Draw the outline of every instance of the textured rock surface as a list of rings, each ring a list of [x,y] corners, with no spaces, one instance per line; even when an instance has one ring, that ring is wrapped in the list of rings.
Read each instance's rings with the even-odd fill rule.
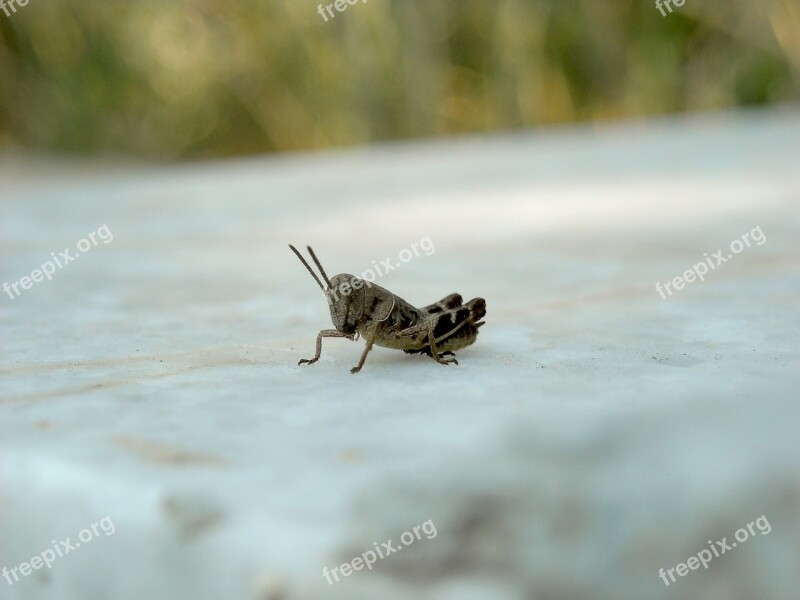
[[[236,161],[169,168],[85,169],[6,156],[0,163],[0,281],[14,282],[105,224],[114,236],[14,298],[2,296],[0,390],[0,567],[12,568],[108,516],[116,527],[10,586],[0,578],[0,597],[12,599],[291,599],[697,598],[786,600],[797,597],[800,554],[799,361],[800,116],[752,115],[387,147],[369,152]],[[316,331],[329,327],[326,302],[285,244],[313,244],[329,273],[362,271],[428,237],[436,246],[381,278],[379,283],[420,306],[455,291],[488,299],[487,322],[476,345],[458,354],[460,366],[441,367],[428,359],[376,348],[360,375],[350,375],[363,344],[327,339],[319,364],[299,368],[296,361],[312,355]],[[334,567],[430,519],[437,532],[329,587],[321,569]],[[667,587],[657,575],[763,515],[772,527]],[[758,226],[767,242],[750,247],[665,300],[654,289]]]

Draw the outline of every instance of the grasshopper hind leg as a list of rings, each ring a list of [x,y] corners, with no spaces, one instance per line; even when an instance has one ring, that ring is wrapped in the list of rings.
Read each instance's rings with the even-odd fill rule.
[[[437,322],[434,320],[429,320],[428,329],[428,349],[432,358],[442,365],[458,364],[458,361],[454,358],[450,359],[446,359],[442,357],[447,351],[442,354],[439,353],[437,347],[435,331]],[[448,353],[452,355],[454,353],[450,352]]]
[[[481,320],[485,315],[486,311],[485,302],[482,298],[476,298],[464,304],[437,313],[432,307],[426,307],[428,314],[426,321],[427,334],[422,341],[425,346],[405,351],[409,353],[417,353],[426,354],[441,364],[458,364],[456,358],[444,359],[445,356],[455,356],[452,351],[461,349],[474,343],[477,337],[479,327],[484,324]],[[454,294],[440,301],[439,306],[445,306],[460,299],[460,295]]]
[[[448,364],[452,364],[459,365],[458,361],[455,357],[454,353],[450,351],[446,351],[439,354],[439,358],[435,360],[441,364],[447,365]],[[452,359],[445,359],[444,356],[452,356]]]

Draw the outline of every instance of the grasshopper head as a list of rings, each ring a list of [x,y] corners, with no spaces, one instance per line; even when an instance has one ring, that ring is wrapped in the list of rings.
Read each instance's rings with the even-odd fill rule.
[[[338,331],[349,334],[356,332],[356,324],[364,312],[365,294],[363,289],[364,281],[349,274],[340,274],[329,279],[311,247],[307,248],[327,286],[327,290],[320,280],[303,257],[291,244],[291,248],[301,261],[325,294],[330,309],[332,322]]]
[[[329,287],[325,292],[331,315],[332,322],[337,330],[347,333],[355,332],[357,323],[364,311],[364,297],[363,280],[348,274],[338,274],[331,279]]]

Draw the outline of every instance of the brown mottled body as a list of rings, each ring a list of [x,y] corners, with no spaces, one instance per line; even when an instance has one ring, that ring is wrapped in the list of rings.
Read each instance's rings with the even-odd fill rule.
[[[441,364],[458,363],[455,359],[443,359],[444,355],[450,354],[475,342],[485,311],[485,301],[481,298],[476,298],[463,305],[460,294],[451,294],[440,301],[421,309],[416,307],[382,287],[348,274],[339,274],[329,280],[311,247],[308,250],[328,287],[325,288],[299,252],[291,244],[290,247],[312,275],[325,294],[330,308],[332,322],[337,329],[321,331],[317,336],[316,353],[314,359],[302,359],[300,363],[314,364],[321,356],[321,342],[323,337],[343,337],[354,341],[360,334],[367,342],[358,365],[350,371],[354,373],[361,369],[373,345],[402,350],[407,353],[418,353],[427,354]]]

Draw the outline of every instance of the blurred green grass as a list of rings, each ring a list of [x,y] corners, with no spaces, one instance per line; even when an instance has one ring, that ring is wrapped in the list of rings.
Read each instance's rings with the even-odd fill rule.
[[[798,101],[800,97],[800,4],[798,0],[691,0],[664,18],[651,0],[371,0],[351,6],[326,24],[317,12],[318,3],[305,0],[268,0],[100,1],[33,0],[8,18],[0,12],[0,144],[73,154],[131,155],[156,159],[214,157],[360,144],[369,142],[532,127],[546,124],[606,120],[686,111]]]

